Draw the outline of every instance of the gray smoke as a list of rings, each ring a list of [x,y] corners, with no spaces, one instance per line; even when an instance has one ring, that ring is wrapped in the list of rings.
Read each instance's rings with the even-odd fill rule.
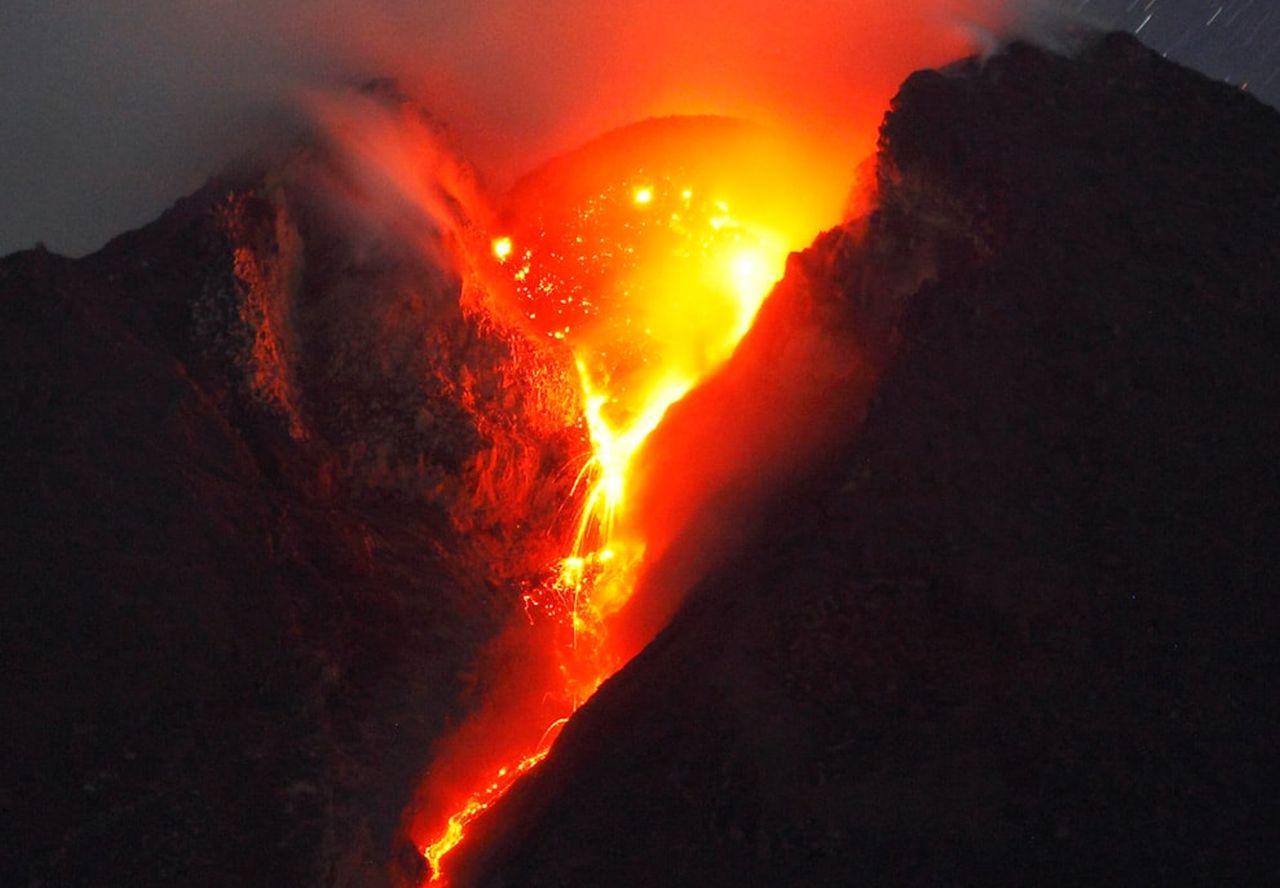
[[[8,0],[0,18],[0,255],[41,242],[73,256],[95,249],[112,235],[145,223],[232,158],[269,140],[287,138],[294,124],[289,110],[298,92],[341,88],[379,75],[394,76],[455,130],[456,142],[499,186],[548,155],[605,130],[656,113],[714,112],[761,118],[787,108],[812,127],[855,125],[854,148],[870,149],[884,101],[909,70],[974,49],[973,31],[1007,25],[1013,3],[1000,0],[924,0],[886,5],[874,0],[818,0],[800,16],[782,0],[742,0],[732,5],[701,0],[493,2],[466,0],[268,0],[250,5],[229,0],[63,0]]]

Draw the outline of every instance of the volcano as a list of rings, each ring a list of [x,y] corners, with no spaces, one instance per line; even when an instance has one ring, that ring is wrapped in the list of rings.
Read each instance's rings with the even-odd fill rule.
[[[1171,64],[1125,35],[1087,35],[1069,57],[1024,44],[908,78],[885,115],[872,174],[849,202],[856,157],[834,174],[747,124],[716,118],[651,121],[610,134],[531,173],[490,213],[466,164],[438,161],[417,188],[438,211],[428,225],[408,202],[387,201],[325,138],[226,171],[152,223],[77,261],[38,248],[0,259],[5,696],[11,715],[2,767],[5,885],[420,885],[612,885],[1257,882],[1273,877],[1275,578],[1280,575],[1280,246],[1280,115],[1243,93]],[[396,126],[434,136],[434,123],[379,83],[366,92]],[[465,810],[443,865],[442,833]]]

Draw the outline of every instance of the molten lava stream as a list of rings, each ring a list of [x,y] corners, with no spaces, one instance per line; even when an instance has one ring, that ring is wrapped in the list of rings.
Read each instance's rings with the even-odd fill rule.
[[[504,725],[504,736],[525,736],[527,745],[454,807],[435,835],[419,844],[435,882],[445,880],[444,858],[465,838],[468,825],[501,798],[515,781],[543,760],[561,725],[622,663],[621,653],[609,647],[608,622],[630,599],[645,551],[645,530],[628,511],[631,461],[671,406],[727,359],[752,322],[765,296],[782,274],[788,253],[807,244],[822,225],[836,221],[840,207],[830,205],[830,171],[821,171],[802,153],[751,126],[719,118],[671,118],[622,129],[548,165],[513,191],[500,234],[491,241],[491,287],[513,302],[529,332],[564,343],[576,364],[591,452],[577,477],[574,496],[581,501],[579,517],[562,559],[545,582],[523,596],[529,620],[551,619],[563,626],[555,653],[558,687],[545,689],[544,697],[561,700],[564,711],[548,725]],[[821,192],[828,202],[804,198]]]

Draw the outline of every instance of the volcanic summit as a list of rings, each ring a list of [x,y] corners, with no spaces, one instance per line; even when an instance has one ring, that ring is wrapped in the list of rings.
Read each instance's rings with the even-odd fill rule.
[[[372,140],[310,139],[282,155],[231,167],[148,225],[79,260],[33,249],[0,259],[0,469],[5,497],[3,640],[7,720],[0,882],[18,885],[778,885],[1165,882],[1261,883],[1273,877],[1276,579],[1280,574],[1280,114],[1116,34],[1085,36],[1070,56],[1022,43],[908,78],[892,102],[855,198],[824,172],[744,123],[716,118],[650,121],[608,135],[533,172],[489,210],[472,169],[440,150],[428,169]],[[441,146],[435,123],[380,83],[364,93],[393,128]],[[376,152],[404,201],[350,159]]]

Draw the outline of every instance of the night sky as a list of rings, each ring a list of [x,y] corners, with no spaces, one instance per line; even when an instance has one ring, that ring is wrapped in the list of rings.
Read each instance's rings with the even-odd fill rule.
[[[110,236],[146,223],[250,145],[264,118],[279,117],[266,108],[284,85],[312,81],[324,54],[314,33],[298,22],[311,7],[299,0],[272,0],[263,12],[226,18],[227,2],[139,0],[124,7],[87,0],[50,4],[35,0],[6,0],[0,16],[0,256],[42,241],[56,251],[78,256],[97,248]],[[1050,10],[1106,28],[1132,31],[1152,48],[1280,107],[1280,0],[1005,0],[1012,10]],[[357,41],[361,31],[391,26],[401,32],[425,29],[415,56],[438,57],[443,47],[431,45],[432,37],[452,41],[478,7],[467,0],[422,5],[413,0],[381,0],[373,15],[354,0],[330,0],[314,6],[313,19],[344,22],[331,37],[340,49]],[[512,114],[546,104],[522,77],[522,92],[511,96]],[[268,15],[290,24],[273,36],[261,19]],[[458,41],[468,64],[486,56]],[[336,13],[358,7],[361,14],[348,22]],[[942,0],[913,0],[915,11]],[[465,67],[454,75],[461,81],[477,73]]]
[[[1147,44],[1170,58],[1241,87],[1274,106],[1280,106],[1280,3],[1275,0],[1069,0],[1076,11],[1110,28],[1127,30],[1135,33]]]

